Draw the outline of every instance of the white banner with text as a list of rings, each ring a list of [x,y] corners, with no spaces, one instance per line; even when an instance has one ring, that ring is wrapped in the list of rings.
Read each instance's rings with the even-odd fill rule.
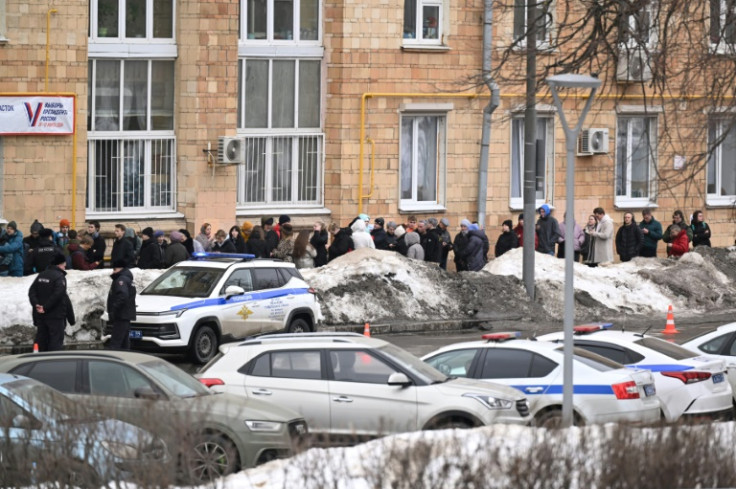
[[[0,135],[71,135],[74,131],[75,107],[75,97],[59,95],[34,95],[24,96],[0,96]]]

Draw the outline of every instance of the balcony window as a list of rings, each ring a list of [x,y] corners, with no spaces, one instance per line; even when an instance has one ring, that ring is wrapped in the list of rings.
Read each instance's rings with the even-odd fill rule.
[[[90,3],[90,37],[95,40],[111,39],[128,41],[135,40],[147,40],[174,39],[174,0],[97,0]]]
[[[320,37],[320,0],[242,0],[240,23],[240,39],[247,42],[254,41],[274,42],[279,43],[285,41],[292,43],[297,43],[303,41],[318,41]]]
[[[631,115],[619,117],[617,122],[615,190],[615,202],[618,208],[646,206],[656,201],[656,171],[657,117]]]

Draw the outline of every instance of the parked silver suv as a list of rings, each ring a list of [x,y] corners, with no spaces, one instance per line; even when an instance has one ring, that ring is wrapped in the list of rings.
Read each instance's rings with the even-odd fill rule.
[[[467,428],[495,423],[527,424],[530,420],[528,401],[518,390],[503,385],[446,376],[401,348],[385,341],[352,333],[311,333],[297,336],[287,334],[267,335],[240,343],[221,346],[219,354],[195,376],[216,391],[233,393],[251,398],[261,398],[297,410],[306,418],[311,433],[371,437],[399,432],[457,427]]]
[[[285,331],[293,333],[315,331],[322,318],[321,310],[315,293],[304,280],[294,264],[270,259],[253,259],[252,255],[203,253],[195,255],[197,259],[177,263],[146,287],[136,298],[136,320],[132,322],[130,332],[132,349],[148,351],[187,352],[195,363],[205,363],[213,357],[221,343],[268,332]],[[108,317],[105,313],[102,318],[105,335],[109,337],[111,326],[107,322]]]

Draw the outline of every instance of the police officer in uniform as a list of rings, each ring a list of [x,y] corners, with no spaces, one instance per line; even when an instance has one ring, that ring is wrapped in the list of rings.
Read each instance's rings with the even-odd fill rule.
[[[130,350],[129,334],[131,321],[136,319],[136,290],[133,284],[133,276],[122,258],[113,262],[112,284],[108,294],[107,303],[107,310],[112,329],[111,337],[107,345],[107,349],[122,350]]]
[[[64,333],[67,319],[72,325],[75,323],[73,307],[67,294],[66,271],[66,260],[63,254],[57,253],[52,258],[51,263],[46,270],[40,272],[29,289],[29,298],[33,311],[34,324],[37,328],[35,342],[38,346],[39,351],[55,351],[63,349]]]

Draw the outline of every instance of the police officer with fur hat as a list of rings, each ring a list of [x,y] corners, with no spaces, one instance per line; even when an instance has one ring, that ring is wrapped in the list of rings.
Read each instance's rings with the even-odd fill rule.
[[[133,284],[133,277],[124,260],[121,259],[113,262],[112,284],[107,297],[107,310],[109,321],[112,325],[111,337],[107,345],[107,349],[120,350],[130,350],[130,322],[136,319],[136,290]]]
[[[61,252],[53,255],[51,263],[46,270],[40,272],[29,289],[29,298],[33,311],[33,320],[37,330],[35,342],[38,346],[39,351],[55,351],[63,349],[64,333],[67,319],[72,326],[75,322],[73,307],[67,293],[66,270],[66,258]]]

